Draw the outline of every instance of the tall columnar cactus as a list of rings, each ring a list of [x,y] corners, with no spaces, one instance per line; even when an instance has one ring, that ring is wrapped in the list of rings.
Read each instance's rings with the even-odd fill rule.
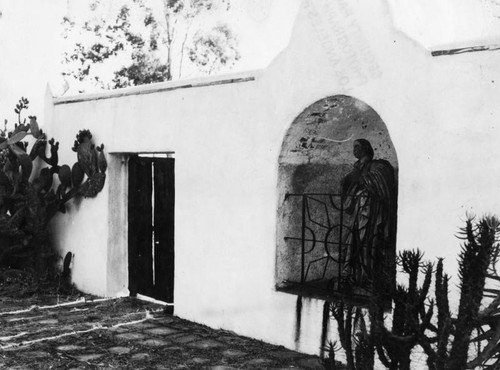
[[[486,218],[479,221],[477,225],[473,225],[472,220],[468,220],[465,227],[462,232],[465,241],[459,259],[459,273],[461,284],[461,291],[460,302],[456,324],[454,328],[454,339],[450,354],[450,360],[446,367],[450,369],[464,368],[467,363],[468,357],[468,350],[472,332],[476,324],[483,296],[488,269],[494,251],[497,231],[498,227],[498,221],[493,218]]]
[[[424,333],[431,328],[431,320],[434,304],[427,302],[432,276],[433,266],[423,261],[423,254],[418,250],[400,252],[398,260],[403,272],[408,278],[408,286],[398,285],[391,295],[394,303],[392,315],[386,315],[387,307],[386,284],[383,282],[379,284],[373,284],[374,290],[364,314],[362,309],[342,302],[332,305],[331,313],[338,323],[340,342],[346,353],[347,365],[350,370],[373,369],[374,365],[374,355],[376,351],[379,361],[389,369],[409,369],[411,351],[418,343]],[[386,324],[388,319],[392,319],[391,330],[387,329]],[[423,272],[423,282],[419,287],[418,282],[421,272]]]
[[[21,254],[25,260],[31,260],[28,265],[37,266],[40,272],[47,267],[47,259],[53,254],[48,243],[48,223],[57,212],[66,212],[66,202],[75,196],[94,197],[102,190],[105,182],[107,167],[102,145],[96,148],[91,141],[92,136],[89,130],[83,130],[78,133],[73,150],[77,152],[77,161],[71,168],[67,165],[59,165],[58,150],[60,144],[52,139],[48,140],[44,132],[39,128],[36,117],[29,117],[29,123],[20,120],[22,111],[27,108],[29,103],[27,99],[22,98],[14,111],[18,114],[18,121],[13,131],[0,130],[0,264],[12,263],[12,256]],[[44,163],[38,173],[33,173],[33,164],[38,158]],[[28,155],[28,142],[22,140],[30,136],[35,140]],[[48,143],[50,156],[46,155]],[[56,176],[58,181],[54,181]]]
[[[460,284],[460,298],[457,316],[453,317],[450,311],[448,295],[448,275],[443,274],[442,259],[439,259],[435,275],[435,292],[437,308],[437,325],[434,329],[433,346],[424,347],[428,360],[429,368],[439,370],[473,368],[481,364],[484,369],[499,352],[500,328],[500,320],[496,317],[500,311],[500,290],[492,290],[486,287],[487,279],[498,280],[495,269],[498,253],[497,237],[499,230],[499,221],[494,217],[485,217],[476,222],[470,217],[466,222],[465,227],[461,229],[461,237],[464,241],[458,260]],[[473,343],[481,343],[485,349],[473,352]],[[481,310],[481,306],[492,292],[494,293],[485,309]],[[485,326],[490,328],[485,330]]]
[[[425,349],[429,358],[429,362],[437,369],[444,369],[448,356],[448,347],[452,324],[452,320],[450,310],[448,294],[448,285],[449,277],[443,271],[443,259],[439,257],[435,275],[435,295],[437,310],[436,342],[435,349],[429,348]]]
[[[360,337],[354,335],[358,326],[361,325],[362,320],[364,325],[364,319],[362,315],[361,309],[350,304],[340,301],[335,303],[330,303],[330,312],[337,322],[338,332],[341,345],[345,352],[345,355],[348,368],[355,369],[355,361],[356,349],[360,350]],[[368,355],[373,362],[373,350]]]
[[[382,314],[381,302],[377,301],[377,294],[375,290],[370,309],[370,316],[372,323],[372,333],[380,361],[389,369],[410,369],[410,359],[412,350],[422,338],[423,333],[429,330],[434,307],[434,303],[427,300],[432,277],[433,265],[424,261],[422,252],[418,250],[400,252],[398,260],[403,272],[408,278],[408,286],[398,285],[393,295],[394,306],[393,310],[391,330],[386,329],[385,320]],[[423,281],[420,287],[418,282],[421,272],[423,272]]]
[[[435,270],[432,264],[423,262],[423,254],[418,251],[405,251],[399,254],[399,263],[403,271],[409,278],[406,286],[399,285],[392,293],[393,307],[392,315],[384,315],[385,304],[375,288],[368,309],[371,329],[364,329],[355,335],[365,338],[364,343],[371,344],[377,352],[379,360],[389,369],[409,369],[411,364],[411,354],[413,349],[419,346],[427,356],[427,367],[432,370],[471,369],[479,367],[486,369],[500,369],[500,289],[496,288],[500,281],[500,277],[495,268],[499,257],[500,249],[497,238],[500,231],[500,222],[494,217],[485,217],[478,221],[469,218],[461,232],[464,242],[459,257],[460,299],[457,315],[452,315],[448,295],[448,277],[443,271],[443,259],[438,259]],[[352,348],[358,343],[341,337],[341,343],[348,356],[353,352],[361,352],[358,348]],[[331,313],[342,328],[352,327],[354,323],[346,324],[346,318],[352,320],[352,315],[340,316],[338,310]],[[347,365],[352,370],[373,369],[373,365],[350,360]],[[433,276],[435,280],[434,298],[432,300],[430,290]],[[418,286],[419,274],[423,273],[422,284]],[[392,320],[391,325],[387,325],[387,320]]]

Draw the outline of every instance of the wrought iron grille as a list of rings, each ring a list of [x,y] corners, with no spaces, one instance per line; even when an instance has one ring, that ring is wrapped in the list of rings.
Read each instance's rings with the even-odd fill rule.
[[[292,221],[288,231],[296,235],[284,237],[292,252],[300,255],[300,284],[321,281],[328,281],[335,290],[339,290],[343,283],[348,281],[353,282],[359,287],[363,285],[361,281],[354,282],[357,277],[356,269],[366,268],[366,266],[355,266],[355,263],[369,260],[372,253],[372,244],[363,241],[364,226],[357,221],[363,217],[363,206],[358,206],[369,203],[369,198],[365,195],[343,196],[339,194],[305,193],[307,194],[287,194],[284,200],[295,204],[288,204]],[[365,256],[365,259],[361,258],[353,259],[354,253],[358,256]],[[294,233],[300,229],[300,234]]]

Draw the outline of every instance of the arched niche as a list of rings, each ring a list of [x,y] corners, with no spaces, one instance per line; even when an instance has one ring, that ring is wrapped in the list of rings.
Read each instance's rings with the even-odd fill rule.
[[[393,210],[394,216],[394,241],[385,253],[395,259],[395,243],[397,199],[397,182],[398,164],[396,152],[385,124],[379,115],[366,103],[350,96],[337,95],[322,99],[312,104],[296,117],[289,128],[284,138],[279,158],[278,188],[279,200],[277,215],[277,239],[276,284],[277,288],[302,294],[323,295],[335,288],[334,278],[346,279],[340,275],[347,274],[341,259],[349,252],[333,245],[334,240],[345,240],[348,233],[346,225],[344,202],[340,196],[343,179],[353,170],[353,166],[357,160],[353,153],[353,144],[355,140],[364,139],[369,141],[374,151],[374,160],[390,164],[394,171],[395,206]],[[394,269],[394,263],[387,268]]]

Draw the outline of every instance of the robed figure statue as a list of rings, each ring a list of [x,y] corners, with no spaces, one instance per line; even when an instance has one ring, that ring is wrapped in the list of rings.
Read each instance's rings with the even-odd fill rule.
[[[355,286],[366,288],[372,286],[373,280],[380,280],[385,277],[383,285],[386,288],[394,283],[395,273],[396,214],[397,210],[397,187],[394,168],[388,161],[379,159],[373,160],[374,152],[370,142],[364,139],[354,140],[353,153],[357,160],[354,165],[352,171],[345,176],[342,182],[342,193],[344,209],[350,221],[350,231],[345,242],[347,253],[344,265],[344,272]]]

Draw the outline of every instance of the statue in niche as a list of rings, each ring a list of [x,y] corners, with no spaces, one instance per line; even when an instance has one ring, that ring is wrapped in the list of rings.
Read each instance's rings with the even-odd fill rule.
[[[395,256],[397,197],[397,189],[394,169],[388,161],[379,159],[374,160],[374,151],[369,141],[365,139],[354,140],[353,153],[357,160],[354,165],[352,171],[345,176],[342,181],[342,193],[344,208],[350,221],[350,232],[345,243],[347,247],[347,254],[344,268],[355,286],[368,287],[373,280],[372,276],[383,277],[379,274],[387,274],[387,283],[392,285],[394,277],[393,269]]]

